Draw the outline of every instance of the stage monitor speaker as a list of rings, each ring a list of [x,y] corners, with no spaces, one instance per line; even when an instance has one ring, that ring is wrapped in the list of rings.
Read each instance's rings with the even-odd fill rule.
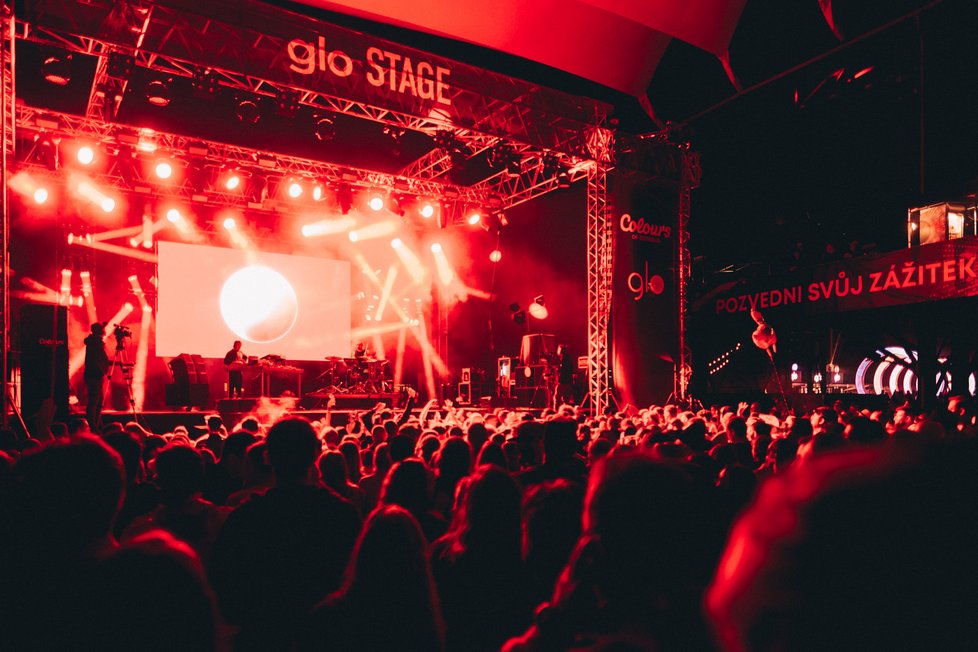
[[[20,333],[21,409],[25,420],[37,414],[45,400],[53,400],[56,420],[65,420],[69,414],[68,399],[69,392],[68,371],[67,323],[67,312],[65,307],[46,304],[27,304],[21,307]]]
[[[517,367],[514,373],[515,382],[517,387],[536,387],[546,385],[544,374],[547,368],[546,365],[535,365],[527,367]]]

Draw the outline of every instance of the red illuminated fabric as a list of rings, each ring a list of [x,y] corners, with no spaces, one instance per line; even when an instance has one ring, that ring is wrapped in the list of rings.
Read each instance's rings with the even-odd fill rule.
[[[448,3],[441,0],[419,0],[409,3],[398,0],[303,0],[307,4],[465,41],[532,60],[633,95],[643,95],[671,38],[678,38],[720,56],[726,50],[746,0],[537,0],[495,0],[490,11],[481,4]]]

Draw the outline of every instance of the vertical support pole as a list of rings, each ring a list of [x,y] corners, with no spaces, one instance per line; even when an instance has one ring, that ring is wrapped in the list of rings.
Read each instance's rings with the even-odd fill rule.
[[[9,167],[13,161],[15,142],[15,82],[14,78],[15,26],[13,3],[5,0],[0,11],[0,27],[2,42],[0,48],[0,118],[3,146],[0,155],[0,223],[0,371],[4,394],[2,416],[0,420],[0,427],[7,428],[9,412],[8,399],[12,397],[10,381],[10,295],[9,291],[10,271],[9,257],[10,221],[10,206],[7,182]]]
[[[612,233],[607,204],[607,168],[601,161],[594,161],[587,171],[587,232],[588,344],[588,387],[592,410],[595,415],[602,415],[609,402],[610,395],[609,350],[609,327],[612,292]]]
[[[677,403],[685,405],[690,400],[689,387],[692,372],[692,355],[687,342],[688,288],[691,272],[691,255],[689,249],[689,222],[691,211],[691,191],[699,185],[700,178],[699,153],[689,152],[687,143],[682,150],[682,176],[680,182],[678,202],[677,229],[678,233],[676,258],[677,276],[677,346],[679,354],[677,362],[674,367],[674,376],[673,395]]]

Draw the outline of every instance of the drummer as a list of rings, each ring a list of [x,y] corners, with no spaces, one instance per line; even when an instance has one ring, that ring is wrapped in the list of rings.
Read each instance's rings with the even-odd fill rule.
[[[357,361],[363,361],[367,359],[367,349],[365,343],[361,341],[357,343],[354,353],[354,356]]]

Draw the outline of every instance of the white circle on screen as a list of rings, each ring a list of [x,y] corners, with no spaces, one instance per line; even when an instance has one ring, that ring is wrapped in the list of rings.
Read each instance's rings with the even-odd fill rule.
[[[224,283],[220,295],[220,307],[222,318],[229,329],[243,340],[257,344],[270,343],[282,339],[293,329],[298,316],[298,300],[294,288],[282,274],[268,267],[253,265],[236,270]]]

